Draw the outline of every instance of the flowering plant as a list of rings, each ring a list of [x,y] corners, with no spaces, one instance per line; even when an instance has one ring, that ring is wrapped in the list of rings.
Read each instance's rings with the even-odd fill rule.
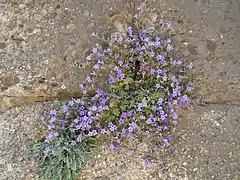
[[[44,117],[49,121],[49,134],[41,144],[42,155],[54,159],[56,154],[60,152],[65,155],[69,153],[78,151],[79,148],[83,150],[71,157],[73,161],[89,151],[90,140],[97,136],[108,136],[110,140],[110,148],[117,151],[123,139],[132,136],[137,137],[146,135],[151,133],[157,135],[156,146],[162,145],[167,147],[170,146],[172,138],[169,134],[172,127],[177,124],[179,105],[189,107],[189,99],[186,93],[192,89],[190,85],[186,83],[187,78],[186,75],[187,70],[192,68],[192,63],[188,64],[181,59],[175,57],[174,49],[170,38],[163,34],[171,30],[170,24],[163,24],[161,28],[162,32],[159,36],[157,31],[149,28],[134,21],[133,25],[124,32],[112,34],[103,44],[96,44],[93,48],[90,54],[87,55],[85,65],[92,66],[92,70],[87,77],[85,81],[79,86],[82,90],[82,99],[73,99],[61,104],[60,108],[51,110],[49,114]],[[98,80],[99,74],[104,72],[106,78],[104,88],[97,88],[93,96],[88,93],[93,87],[94,82]],[[75,171],[83,166],[79,165],[69,169]],[[48,171],[50,175],[55,173],[54,168]],[[66,179],[71,176],[63,175]],[[68,164],[65,160],[61,164]]]

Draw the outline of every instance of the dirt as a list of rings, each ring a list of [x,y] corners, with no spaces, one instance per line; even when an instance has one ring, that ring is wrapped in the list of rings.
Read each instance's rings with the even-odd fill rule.
[[[79,174],[79,178],[92,180],[99,179],[181,179],[185,180],[190,179],[217,180],[228,179],[239,180],[239,138],[240,74],[240,3],[236,0],[163,0],[159,1],[152,0],[148,1],[150,11],[144,14],[145,23],[152,27],[159,19],[171,22],[175,32],[173,39],[176,47],[187,61],[194,61],[194,70],[190,78],[194,81],[195,89],[192,95],[192,108],[184,113],[178,127],[174,133],[175,137],[174,153],[166,154],[155,161],[151,167],[146,168],[143,162],[143,155],[136,158],[125,153],[130,150],[126,147],[116,154],[112,152],[104,146],[100,146],[99,150],[89,162],[86,168]],[[86,76],[88,70],[82,70],[74,65],[81,62],[87,51],[97,41],[91,36],[92,32],[101,33],[114,30],[122,30],[131,19],[135,1],[137,7],[141,1],[109,0],[90,1],[66,0],[43,0],[39,1],[29,0],[1,0],[0,5],[0,93],[0,132],[1,136],[0,149],[0,179],[19,180],[36,179],[33,161],[29,153],[30,145],[44,134],[44,124],[39,119],[40,113],[53,104],[35,103],[60,99],[67,99],[73,96],[79,96],[79,84]],[[136,149],[142,153],[146,144],[136,143]],[[133,144],[129,141],[128,147]]]

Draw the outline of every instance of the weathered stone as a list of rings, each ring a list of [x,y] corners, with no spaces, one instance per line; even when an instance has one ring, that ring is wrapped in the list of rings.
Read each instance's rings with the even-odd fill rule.
[[[240,126],[239,122],[240,118],[239,114],[240,112],[240,106],[228,105],[208,105],[204,107],[197,106],[189,112],[189,113],[180,123],[178,133],[179,131],[180,140],[176,143],[175,147],[178,151],[180,157],[175,161],[184,162],[188,162],[183,166],[186,171],[188,179],[227,179],[231,180],[240,173],[238,169],[239,164],[238,160],[240,157],[239,135],[240,136],[239,130]],[[183,168],[181,164],[178,164],[179,168]]]
[[[3,49],[7,47],[7,44],[3,42],[0,42],[0,49]]]
[[[197,55],[197,49],[196,51],[197,47],[192,45],[193,44],[188,44],[187,47],[189,52],[193,55]]]
[[[212,52],[216,52],[215,51],[217,47],[217,46],[216,42],[210,41],[212,40],[207,40],[207,49]]]
[[[113,15],[113,16],[110,17],[110,22],[113,24],[117,31],[122,32],[126,31],[127,27],[132,23],[133,15],[126,12],[121,12],[123,13],[118,13]]]
[[[8,87],[19,83],[20,80],[19,77],[10,75],[11,76],[4,77],[2,81],[2,85]]]

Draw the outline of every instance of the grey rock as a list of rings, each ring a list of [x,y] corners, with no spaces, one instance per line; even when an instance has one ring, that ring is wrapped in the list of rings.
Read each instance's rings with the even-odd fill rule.
[[[213,52],[215,52],[215,51],[217,47],[217,46],[216,42],[210,41],[212,40],[207,40],[207,49]]]
[[[2,81],[2,85],[8,87],[19,83],[20,79],[16,76],[9,75],[11,76],[4,77]]]
[[[7,47],[7,44],[3,42],[0,42],[0,49],[3,49]]]
[[[188,179],[204,179],[221,179],[232,180],[239,172],[240,145],[239,138],[240,134],[239,130],[240,126],[239,121],[240,123],[240,106],[226,105],[209,105],[204,107],[195,107],[180,124],[179,132],[179,136],[181,136],[181,140],[176,145],[176,147],[179,151],[179,157],[178,161],[185,162],[185,167]]]

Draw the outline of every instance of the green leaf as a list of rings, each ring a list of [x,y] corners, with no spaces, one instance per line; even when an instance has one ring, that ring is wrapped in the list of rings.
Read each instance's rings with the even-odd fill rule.
[[[147,103],[146,97],[145,97],[142,99],[142,103]]]
[[[83,163],[82,159],[78,158],[77,161],[79,169],[80,168],[82,168],[84,164]]]
[[[58,180],[63,180],[62,174],[58,174],[57,179]]]
[[[66,164],[68,169],[70,169],[70,160],[68,154],[66,157]]]
[[[72,152],[72,161],[71,168],[74,172],[75,171],[77,170],[77,166],[76,159],[75,152]]]
[[[134,80],[132,78],[128,77],[124,79],[123,84],[133,84],[134,82]]]
[[[128,84],[124,86],[124,90],[128,91],[130,87],[129,86]]]
[[[159,92],[155,92],[152,94],[152,98],[155,99],[164,98],[165,95],[164,92],[159,91],[161,92],[157,91]]]
[[[77,164],[75,158],[72,163],[71,169],[74,171],[78,170],[77,169]]]
[[[53,150],[52,154],[55,156],[61,156],[62,152],[62,150]]]
[[[66,180],[72,180],[71,177],[71,172],[68,168],[66,171]]]
[[[46,170],[45,175],[44,174],[45,179],[50,179],[51,177],[51,166],[48,166]]]
[[[120,112],[118,108],[116,108],[112,111],[115,116],[119,116],[120,114]]]

